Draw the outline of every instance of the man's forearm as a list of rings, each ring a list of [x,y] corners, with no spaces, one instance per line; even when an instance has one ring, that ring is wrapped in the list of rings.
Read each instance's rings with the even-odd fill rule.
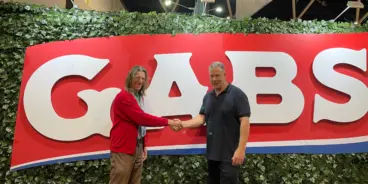
[[[248,141],[250,127],[249,118],[247,117],[242,117],[241,119],[240,136],[238,148],[239,149],[245,150],[246,149],[246,145]]]
[[[196,117],[190,120],[184,121],[182,123],[183,128],[193,128],[198,127],[204,124],[204,115],[197,115]]]

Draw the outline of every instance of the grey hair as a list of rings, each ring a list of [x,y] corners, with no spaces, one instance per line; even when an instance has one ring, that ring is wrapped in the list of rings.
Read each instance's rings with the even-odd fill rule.
[[[147,81],[148,75],[146,69],[144,67],[140,66],[137,65],[132,68],[131,69],[128,74],[128,75],[125,81],[125,88],[128,92],[133,93],[135,92],[132,86],[133,79],[137,72],[144,72],[145,76],[145,81],[143,83],[142,87],[138,92],[139,95],[144,96],[145,94],[145,90],[146,90],[148,86],[148,82]]]
[[[210,67],[209,65],[209,70],[212,70],[214,68],[219,68],[223,71],[225,71],[225,68],[223,63],[218,61],[216,62],[211,63]]]

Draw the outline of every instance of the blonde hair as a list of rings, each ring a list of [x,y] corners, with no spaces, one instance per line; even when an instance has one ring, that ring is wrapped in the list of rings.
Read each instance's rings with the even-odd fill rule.
[[[148,86],[147,78],[148,78],[147,72],[145,68],[141,66],[137,65],[138,66],[134,66],[129,72],[127,77],[125,81],[125,88],[127,91],[131,93],[135,93],[136,92],[132,87],[133,78],[134,78],[137,72],[144,72],[145,76],[145,81],[143,83],[142,88],[138,91],[138,95],[143,96],[145,95],[145,92]]]

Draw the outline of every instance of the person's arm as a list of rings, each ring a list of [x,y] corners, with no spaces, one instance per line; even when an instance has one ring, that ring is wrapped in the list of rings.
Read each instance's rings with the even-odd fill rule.
[[[236,150],[232,159],[232,164],[235,165],[241,165],[244,161],[245,154],[246,148],[246,143],[247,145],[250,129],[250,127],[249,118],[251,114],[250,107],[247,96],[242,92],[242,93],[237,96],[236,99],[235,104],[236,112],[240,122],[240,136],[238,146]]]
[[[239,142],[238,149],[243,150],[241,151],[245,152],[247,141],[248,143],[249,132],[250,128],[249,117],[246,117],[244,116],[240,118],[240,124],[241,122],[240,131],[240,137]]]
[[[193,128],[198,127],[204,124],[205,122],[205,116],[204,118],[205,110],[204,106],[206,97],[206,95],[203,99],[201,108],[199,114],[195,117],[189,120],[185,121],[183,121],[181,122],[182,128]]]
[[[117,100],[117,104],[116,102],[115,107],[117,111],[116,113],[121,113],[125,115],[127,117],[134,123],[143,126],[147,126],[152,127],[157,126],[161,126],[176,125],[176,123],[172,120],[168,120],[168,119],[155,116],[146,113],[139,107],[138,103],[135,98],[131,94],[127,93],[123,93]]]
[[[147,159],[148,155],[148,152],[146,147],[147,135],[147,133],[143,138],[143,144],[142,148],[143,146],[142,155],[143,161]]]
[[[193,128],[198,127],[204,124],[204,115],[200,114],[198,115],[192,119],[186,121],[182,121],[182,127],[185,128]]]

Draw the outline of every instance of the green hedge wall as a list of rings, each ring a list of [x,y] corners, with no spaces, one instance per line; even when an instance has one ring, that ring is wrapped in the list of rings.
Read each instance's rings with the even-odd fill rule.
[[[284,21],[264,19],[247,19],[240,21],[222,19],[213,17],[150,13],[146,14],[125,12],[105,13],[92,11],[68,10],[12,3],[0,3],[0,99],[1,103],[0,148],[0,183],[107,183],[109,176],[109,160],[84,161],[47,166],[43,166],[14,172],[9,171],[15,122],[25,48],[31,45],[60,40],[67,40],[79,38],[137,34],[163,34],[192,33],[196,34],[212,32],[221,33],[260,33],[264,34],[279,33],[335,33],[364,32],[368,30],[368,24],[358,26],[348,23],[334,23],[323,21]],[[268,183],[276,184],[305,183],[361,184],[368,183],[368,154],[312,155],[297,154],[257,155],[248,154],[240,176],[241,183],[263,184]],[[143,184],[185,183],[191,184],[198,183],[206,183],[206,160],[201,154],[192,156],[150,156],[145,163]]]

